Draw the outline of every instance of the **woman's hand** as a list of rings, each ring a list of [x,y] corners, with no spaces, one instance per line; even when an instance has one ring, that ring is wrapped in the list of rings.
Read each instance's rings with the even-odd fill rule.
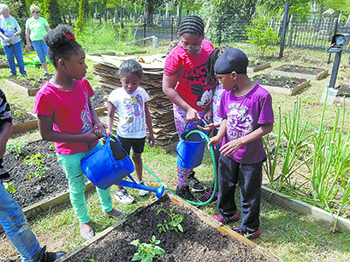
[[[4,40],[8,42],[11,40],[7,37],[5,37]]]
[[[196,112],[198,111],[192,108],[191,108],[187,110],[186,116],[186,120],[189,121],[196,121],[201,119],[201,118],[198,112]]]
[[[27,48],[30,50],[32,50],[32,47],[30,43],[28,45],[27,43]]]

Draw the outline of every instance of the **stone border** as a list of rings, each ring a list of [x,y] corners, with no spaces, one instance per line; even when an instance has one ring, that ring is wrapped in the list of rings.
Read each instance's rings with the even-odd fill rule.
[[[11,81],[7,79],[4,79],[4,80],[6,84],[11,86],[13,88],[19,91],[24,92],[29,96],[35,96],[37,92],[38,92],[40,88],[37,88],[29,89],[25,87]]]
[[[318,80],[322,79],[323,78],[328,75],[328,69],[325,69],[320,73],[316,75],[303,73],[292,72],[288,72],[276,69],[271,69],[271,74],[283,76],[294,77],[301,79]]]
[[[291,96],[296,94],[297,93],[301,90],[309,86],[310,84],[310,80],[306,80],[306,81],[293,88],[292,89],[275,86],[266,85],[262,84],[261,86],[265,88],[270,92],[274,92],[283,94]]]
[[[328,227],[334,226],[335,221],[337,218],[337,228],[344,231],[350,231],[350,220],[345,218],[333,215],[320,208],[311,205],[306,203],[299,200],[296,200],[288,196],[284,195],[262,185],[262,197],[277,204],[282,207],[287,207],[295,211],[300,212],[303,214]]]
[[[247,68],[247,72],[250,73],[251,73],[263,70],[270,67],[270,65],[271,67],[270,62],[263,62],[262,64],[255,66],[250,67],[249,65]]]
[[[155,198],[151,200],[131,213],[132,214],[138,212],[148,206],[160,201],[169,200],[174,204],[188,208],[194,213],[198,216],[198,218],[215,229],[219,231],[223,234],[242,242],[248,246],[255,249],[259,252],[275,261],[282,261],[281,259],[259,246],[257,244],[235,232],[228,226],[223,225],[204,212],[195,207],[183,200],[179,197],[173,194],[167,193],[160,199]],[[128,219],[128,215],[122,219],[98,234],[91,239],[84,243],[76,249],[57,260],[57,262],[61,262],[65,261],[78,253],[87,247],[95,242],[104,238],[108,234]]]

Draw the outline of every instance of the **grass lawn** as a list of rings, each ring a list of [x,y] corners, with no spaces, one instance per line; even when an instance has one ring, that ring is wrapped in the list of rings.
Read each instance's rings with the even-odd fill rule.
[[[350,232],[343,232],[334,234],[330,233],[328,228],[315,223],[307,217],[299,213],[275,205],[263,199],[261,207],[261,224],[262,234],[260,238],[253,241],[285,261],[350,261]],[[60,205],[40,214],[36,218],[29,221],[31,227],[37,236],[41,245],[47,245],[50,251],[59,250],[72,251],[84,242],[79,236],[79,223],[69,203]],[[175,189],[177,180],[176,173],[176,152],[164,153],[163,149],[159,147],[150,148],[147,144],[142,157],[145,165],[164,181],[170,188]],[[319,101],[324,88],[329,85],[329,76],[325,79],[311,81],[311,86],[304,90],[300,94],[302,102],[302,117],[301,122],[313,128],[318,127],[323,105]],[[273,56],[264,59],[271,62],[272,68],[286,63],[329,68],[329,74],[332,70],[332,63],[327,65],[328,55],[325,51],[309,51],[285,49],[284,58],[277,60],[278,50],[274,48],[271,52]],[[87,194],[87,201],[94,228],[96,233],[100,232],[114,223],[101,210],[97,195],[94,191]],[[30,111],[33,111],[34,98],[14,91],[5,85],[4,80],[9,74],[9,69],[0,69],[0,87],[6,94],[9,101]],[[199,178],[206,186],[210,186],[213,179],[210,154],[206,151],[203,164],[195,170]],[[286,115],[292,112],[295,97],[272,93],[274,111],[277,112],[277,107],[281,106],[282,114]],[[128,206],[124,206],[115,202],[115,206],[126,213],[130,213],[151,199],[156,197],[152,194],[144,198],[139,197],[136,190],[130,189],[131,194],[135,197],[136,203]],[[337,84],[348,82],[350,77],[350,67],[347,63],[349,56],[344,54],[338,74]],[[15,251],[8,239],[0,239],[0,259],[15,255]],[[11,138],[9,142],[21,140],[31,141],[40,139],[39,131],[35,130],[29,133]],[[336,105],[328,105],[326,113],[326,123],[331,129],[333,125]],[[87,77],[94,88],[99,84],[92,71],[92,61],[87,61],[89,73]],[[149,186],[156,187],[160,185],[155,178],[145,170],[144,177]],[[245,51],[250,58],[255,58],[255,49],[246,44],[235,45]],[[217,213],[217,208],[215,204],[210,204],[200,209],[211,215]],[[44,73],[42,69],[27,68],[29,74],[37,74]],[[350,127],[349,116],[349,106],[346,106],[346,131]],[[111,193],[115,192],[115,186],[112,186]],[[237,226],[237,223],[233,223],[228,226]],[[52,66],[49,72],[53,72]],[[263,71],[268,73],[270,69]],[[104,122],[105,117],[101,117]]]

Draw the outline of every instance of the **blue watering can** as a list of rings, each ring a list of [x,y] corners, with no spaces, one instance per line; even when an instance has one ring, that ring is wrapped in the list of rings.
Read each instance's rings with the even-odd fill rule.
[[[198,133],[189,133],[194,130],[199,130],[196,128],[191,130],[187,130],[188,124],[190,122],[187,122],[184,129],[185,131],[181,134],[180,139],[176,147],[177,159],[177,165],[185,169],[191,169],[197,167],[202,164],[206,139]],[[198,131],[201,132],[206,133],[202,131]]]
[[[82,159],[81,164],[82,169],[87,178],[96,186],[104,190],[115,184],[123,186],[155,192],[156,195],[159,199],[163,194],[164,190],[164,186],[160,186],[156,189],[148,186],[137,184],[130,174],[134,171],[134,166],[132,161],[127,153],[120,144],[117,138],[113,137],[106,137],[106,143]],[[130,178],[132,182],[122,180],[127,176]]]

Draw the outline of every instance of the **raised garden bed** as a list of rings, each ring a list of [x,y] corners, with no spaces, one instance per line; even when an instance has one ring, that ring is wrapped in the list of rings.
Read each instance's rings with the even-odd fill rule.
[[[251,63],[250,61],[247,69],[247,72],[251,72],[249,73],[260,71],[270,67],[270,62],[260,61],[251,61]]]
[[[306,67],[298,65],[283,65],[276,68],[271,69],[271,74],[276,75],[294,77],[303,79],[318,80],[322,79],[323,78],[328,75],[328,69],[319,68],[315,67]]]
[[[9,66],[6,58],[4,57],[0,57],[0,68],[9,68]]]
[[[272,92],[280,93],[288,95],[294,95],[299,92],[310,84],[310,80],[295,78],[297,77],[290,77],[274,75],[260,74],[261,75],[256,75],[252,77],[252,81],[256,83],[258,83],[269,91]]]
[[[50,78],[38,76],[40,77],[36,77],[32,76],[34,77],[20,77],[8,79],[5,79],[5,83],[15,89],[21,92],[25,92],[28,96],[35,96],[36,94],[39,90],[46,82],[46,81]]]
[[[333,103],[338,103],[343,104],[350,105],[350,86],[348,85],[341,84],[335,89],[337,89],[337,93],[335,98],[334,99]]]
[[[165,254],[156,256],[152,261],[269,261],[280,261],[277,257],[264,250],[249,240],[232,231],[228,226],[224,226],[216,221],[206,214],[177,197],[169,194],[158,200],[153,200],[144,206],[138,209],[119,222],[97,235],[92,239],[76,250],[66,255],[58,261],[131,261],[133,255],[137,252],[137,248],[129,243],[137,238],[140,242],[149,244],[153,235],[161,242],[157,245],[165,250]],[[178,214],[184,216],[181,224],[183,232],[168,231],[160,233],[157,224],[165,224],[165,221],[171,221],[170,216],[164,212],[156,213],[160,208],[168,211],[172,209],[173,214]]]
[[[28,112],[24,109],[14,104],[10,104],[11,108],[11,113],[13,120],[12,125],[13,123],[12,131],[12,135],[23,133],[24,133],[30,130],[37,128],[37,118],[33,113],[29,112]]]

